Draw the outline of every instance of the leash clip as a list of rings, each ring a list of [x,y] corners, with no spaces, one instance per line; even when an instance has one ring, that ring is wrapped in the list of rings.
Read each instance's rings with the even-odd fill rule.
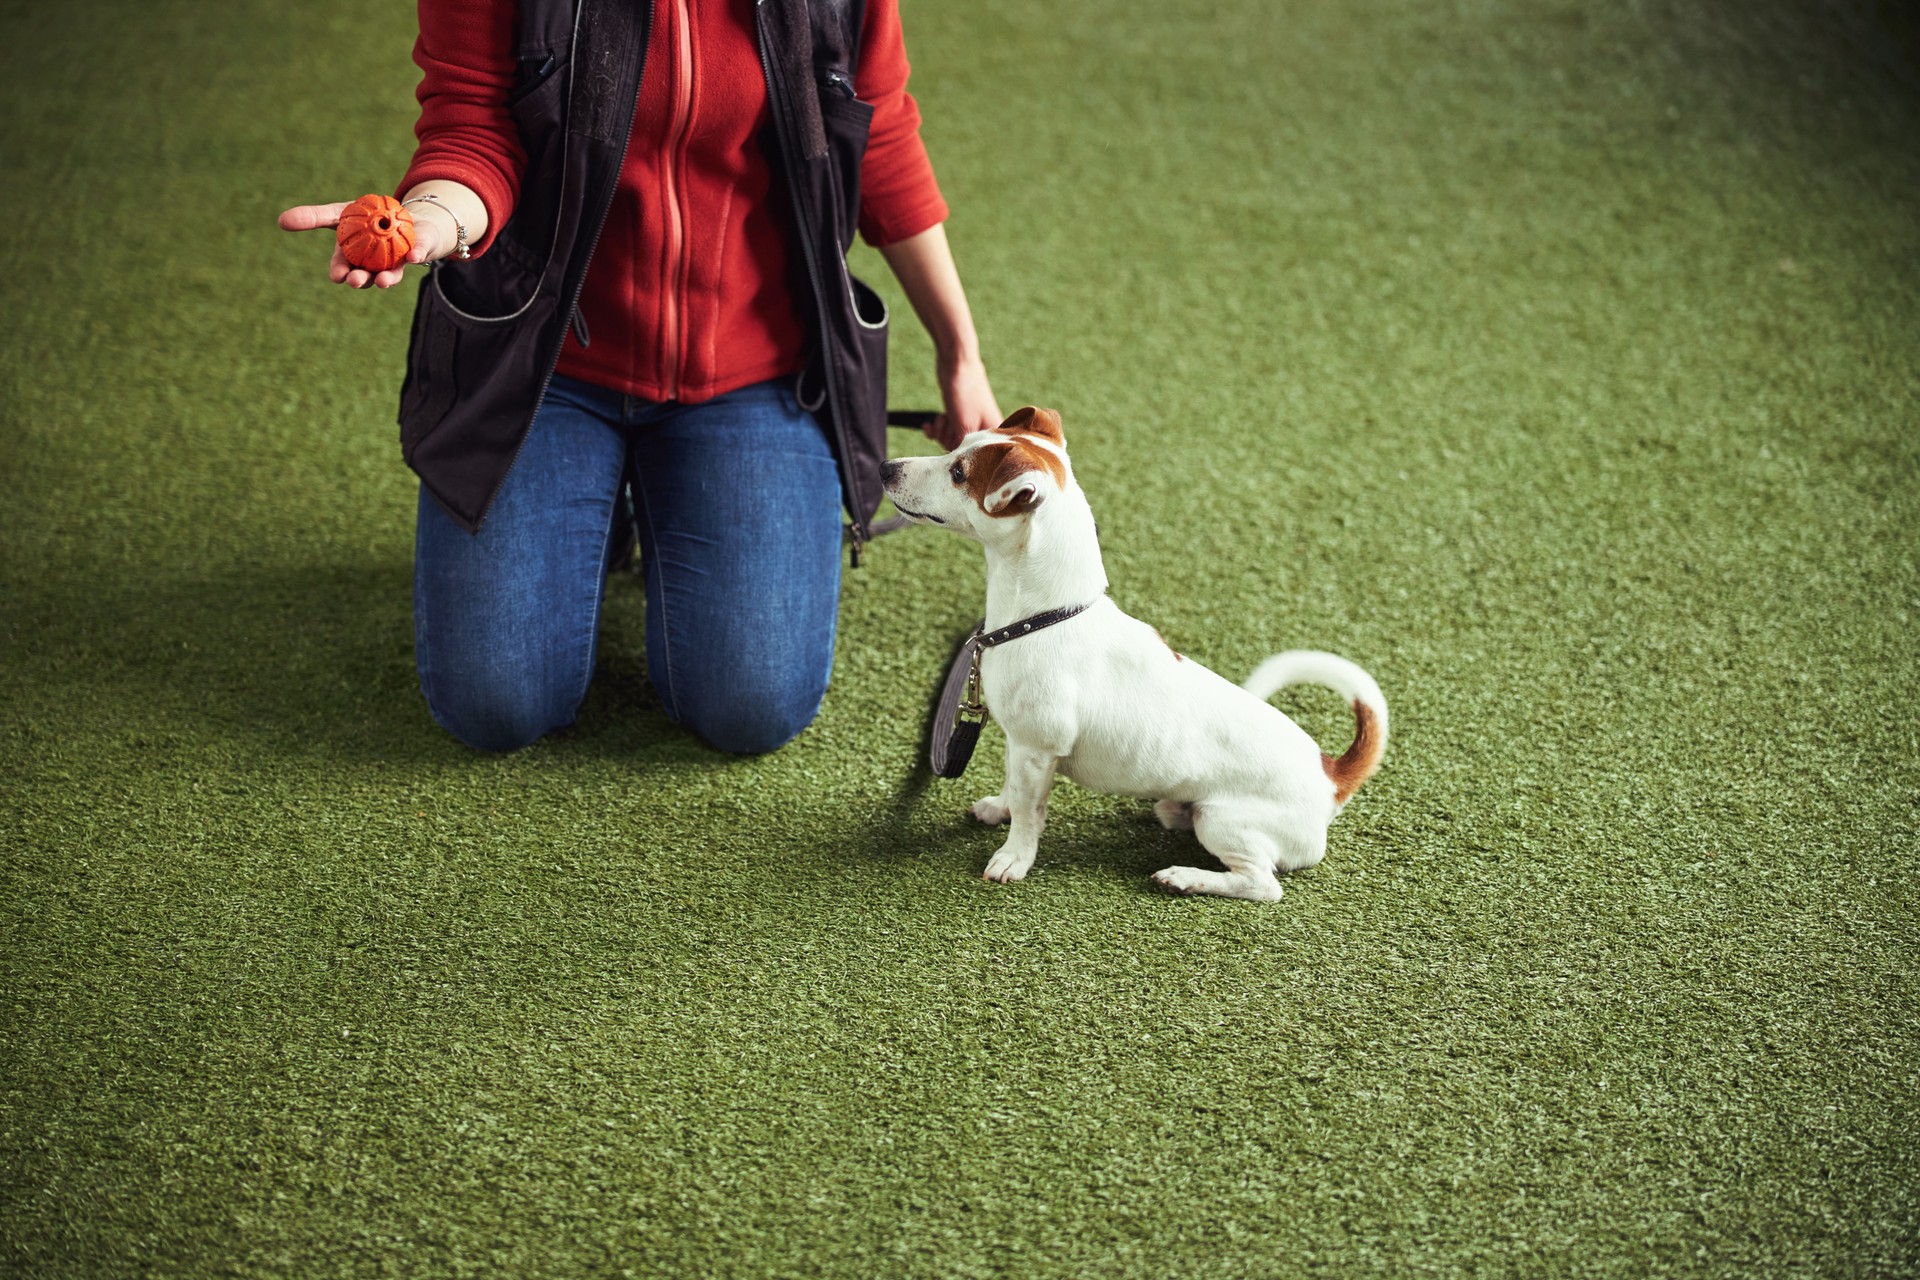
[[[988,711],[983,699],[981,667],[981,645],[970,642],[970,667],[966,690],[959,704],[960,717],[982,722],[988,718]]]

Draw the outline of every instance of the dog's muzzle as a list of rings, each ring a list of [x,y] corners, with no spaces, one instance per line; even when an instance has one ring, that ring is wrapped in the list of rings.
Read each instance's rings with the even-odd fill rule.
[[[942,518],[908,508],[902,505],[897,498],[893,499],[895,508],[903,515],[915,519],[922,520],[937,524],[946,524]]]
[[[915,520],[921,520],[937,524],[946,524],[944,520],[936,516],[914,510],[903,505],[892,488],[904,471],[903,463],[893,460],[886,460],[881,466],[880,473],[886,493],[901,514]]]

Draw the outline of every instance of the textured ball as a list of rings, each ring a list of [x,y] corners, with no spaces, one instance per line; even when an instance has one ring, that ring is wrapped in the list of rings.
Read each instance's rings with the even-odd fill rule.
[[[410,214],[394,197],[368,193],[342,210],[337,230],[337,242],[349,265],[373,272],[384,271],[404,263],[415,242],[415,226]]]

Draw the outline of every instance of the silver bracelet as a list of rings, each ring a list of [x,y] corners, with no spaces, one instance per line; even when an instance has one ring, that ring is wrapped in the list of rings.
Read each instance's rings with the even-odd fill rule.
[[[456,228],[456,240],[454,248],[447,256],[464,260],[470,258],[470,251],[467,244],[467,230],[455,212],[435,195],[430,193],[425,193],[402,201],[402,207],[419,202],[428,202],[448,213]]]

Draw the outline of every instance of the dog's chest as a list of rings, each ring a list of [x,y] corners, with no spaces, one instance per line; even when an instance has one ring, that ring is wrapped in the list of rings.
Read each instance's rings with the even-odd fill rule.
[[[981,657],[982,689],[989,707],[1003,723],[1031,718],[1046,711],[1071,695],[1071,685],[1057,662],[1041,660],[1047,658],[1036,638],[1013,645],[988,649]]]
[[[1044,644],[1035,636],[983,655],[983,687],[988,706],[1010,741],[1054,755],[1061,772],[1084,786],[1113,793],[1158,795],[1171,755],[1178,755],[1190,729],[1176,709],[1186,699],[1167,687],[1166,672],[1149,674],[1143,664],[1174,662],[1168,651],[1138,653],[1112,645]]]

